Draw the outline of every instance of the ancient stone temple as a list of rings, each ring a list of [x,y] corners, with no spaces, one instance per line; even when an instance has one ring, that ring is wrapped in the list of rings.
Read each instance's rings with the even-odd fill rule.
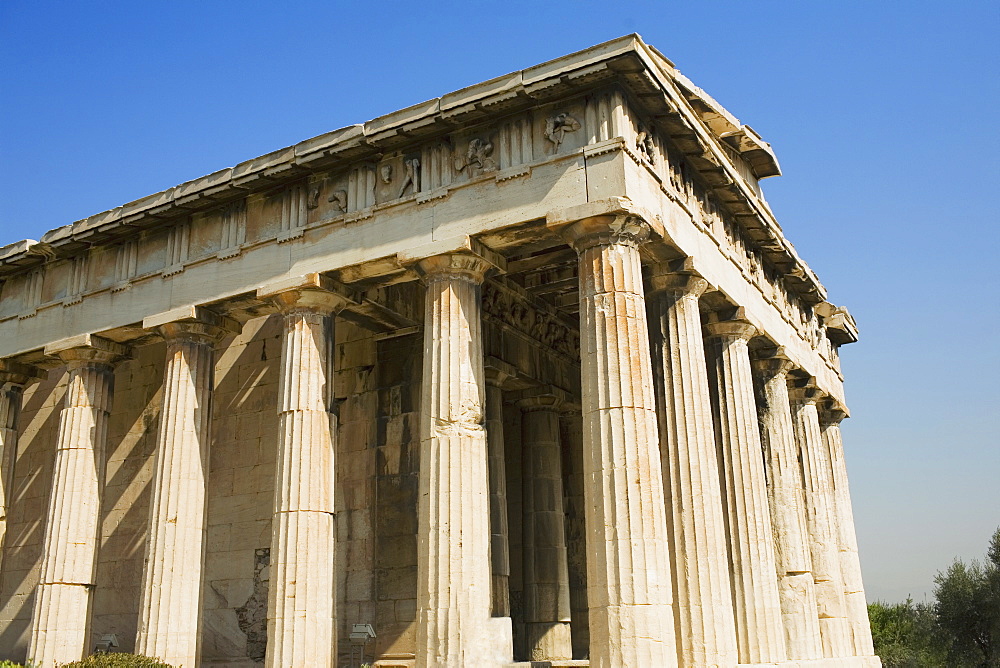
[[[510,664],[595,667],[874,666],[839,425],[846,410],[837,350],[857,337],[848,311],[827,301],[824,288],[780,230],[757,182],[781,173],[770,146],[636,36],[628,36],[283,149],[0,249],[0,541],[0,656],[47,668],[107,648],[156,656],[173,665],[303,667],[502,667]]]

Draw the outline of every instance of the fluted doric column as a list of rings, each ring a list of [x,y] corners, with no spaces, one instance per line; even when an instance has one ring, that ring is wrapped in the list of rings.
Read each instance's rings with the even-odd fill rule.
[[[258,297],[270,300],[278,309],[283,320],[279,389],[279,432],[270,559],[266,663],[269,668],[293,666],[330,667],[336,665],[335,552],[334,498],[336,435],[336,421],[330,410],[332,394],[331,368],[333,315],[346,304],[322,275],[312,274],[277,285],[259,288]]]
[[[670,567],[662,478],[659,463],[659,441],[639,248],[650,232],[646,223],[636,216],[611,214],[585,218],[564,228],[563,233],[579,254],[582,407],[587,544],[587,566],[590,636],[590,665],[594,668],[623,668],[627,666],[676,666],[677,660],[671,600]]]
[[[558,410],[563,401],[558,392],[544,388],[524,392],[516,403],[522,411],[522,522],[524,615],[529,660],[536,661],[572,658],[571,620],[567,552],[565,537],[559,415]]]
[[[166,341],[166,361],[164,373],[162,409],[160,415],[136,647],[138,653],[159,658],[172,665],[197,666],[200,662],[202,575],[204,563],[211,421],[211,399],[214,383],[214,343],[228,331],[236,330],[236,324],[210,311],[192,307],[179,314],[169,314],[166,319],[146,319],[144,327],[156,330]]]
[[[818,417],[817,404],[821,398],[820,391],[801,382],[794,383],[789,393],[796,443],[801,457],[805,498],[805,516],[819,618],[820,634],[824,656],[831,659],[853,655],[844,601],[844,588],[840,571],[839,546],[831,513],[833,509],[832,486],[827,459],[823,454],[824,447]]]
[[[416,666],[420,668],[446,666],[496,666],[510,660],[510,644],[491,637],[491,574],[489,554],[490,528],[487,441],[484,422],[485,378],[482,343],[480,286],[490,265],[479,256],[463,253],[451,253],[424,259],[417,265],[426,284],[421,419],[421,453],[420,458]]]
[[[714,387],[714,401],[730,555],[733,599],[736,616],[737,642],[739,663],[758,664],[784,661],[785,652],[770,513],[768,505],[767,485],[748,345],[757,330],[746,321],[730,320],[708,324],[710,357],[709,368]]]
[[[485,393],[485,425],[487,436],[490,520],[491,602],[491,613],[493,617],[510,617],[510,588],[509,526],[507,507],[507,490],[503,417],[503,384],[515,373],[512,367],[499,360],[491,358],[485,368],[487,383]]]
[[[671,551],[673,557],[674,607],[680,642],[680,661],[683,666],[735,666],[737,662],[736,631],[730,580],[722,496],[698,298],[709,286],[703,278],[683,273],[660,272],[658,267],[651,280],[656,296],[649,300],[653,323],[654,355],[660,405],[660,442]]]
[[[787,374],[793,365],[779,353],[763,354],[752,362],[758,378],[757,386],[760,420],[769,480],[769,503],[775,539],[775,551],[778,581],[787,655],[790,660],[822,658],[822,650],[815,592],[804,509],[804,490],[788,397]]]
[[[820,426],[824,447],[823,454],[827,457],[833,489],[833,503],[832,514],[835,519],[834,525],[839,552],[840,568],[844,586],[845,605],[854,656],[866,657],[874,655],[874,650],[860,563],[841,432],[839,424],[846,415],[846,411],[830,408],[820,412]]]
[[[8,511],[12,501],[14,468],[17,452],[19,417],[25,385],[41,377],[44,372],[33,367],[8,360],[0,360],[0,569],[2,565]]]
[[[93,335],[83,335],[51,344],[45,348],[45,354],[56,356],[66,364],[68,375],[64,406],[61,411],[46,522],[39,584],[36,589],[32,629],[28,658],[32,665],[44,668],[79,660],[93,648],[88,647],[92,596],[95,585],[100,532],[101,506],[105,479],[105,450],[108,418],[111,410],[114,380],[113,365],[126,355],[127,349],[119,344]]]

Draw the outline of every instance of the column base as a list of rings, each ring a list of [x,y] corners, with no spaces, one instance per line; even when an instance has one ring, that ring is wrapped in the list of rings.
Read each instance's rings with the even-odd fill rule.
[[[529,661],[539,662],[563,660],[568,660],[572,658],[572,645],[571,628],[569,622],[549,622],[545,623],[525,623],[525,632],[527,639]]]
[[[738,664],[738,668],[882,668],[881,660],[876,656],[867,656],[865,657],[851,657],[827,658],[808,660],[795,660],[776,663]]]
[[[877,656],[863,657],[827,658],[822,659],[760,664],[738,664],[738,668],[881,668],[882,664]],[[500,664],[505,668],[589,668],[590,660],[555,660],[512,662]],[[375,668],[412,668],[414,660],[381,660],[374,663]],[[494,618],[498,619],[510,619],[508,618]]]
[[[489,635],[488,642],[492,661],[486,662],[482,665],[505,666],[513,661],[513,642],[512,619],[508,617],[491,617],[487,623],[486,630]]]

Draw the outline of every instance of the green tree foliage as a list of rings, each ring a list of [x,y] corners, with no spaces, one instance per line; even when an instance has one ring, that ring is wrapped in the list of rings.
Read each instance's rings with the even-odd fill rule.
[[[876,601],[868,605],[868,609],[876,654],[880,656],[885,668],[946,668],[946,653],[940,640],[936,617],[933,606],[927,603],[915,603],[909,597],[905,603],[891,604]]]
[[[1000,668],[1000,527],[991,538],[985,564],[974,560],[969,565],[957,559],[947,570],[936,575],[934,604],[914,603],[911,599],[899,604],[873,603],[868,606],[876,654],[880,656],[886,668]]]
[[[935,578],[936,615],[939,627],[944,631],[947,639],[947,653],[951,665],[975,668],[1000,668],[1000,528],[992,536],[985,564],[974,560],[968,565],[957,559],[944,573],[939,572]]]

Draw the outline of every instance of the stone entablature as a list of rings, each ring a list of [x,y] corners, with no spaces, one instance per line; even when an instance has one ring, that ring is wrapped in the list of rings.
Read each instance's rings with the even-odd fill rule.
[[[296,145],[0,250],[0,470],[13,536],[0,549],[0,635],[46,666],[79,655],[96,629],[118,630],[133,647],[184,664],[332,665],[346,656],[348,624],[372,620],[381,635],[372,650],[382,666],[503,665],[514,657],[543,661],[587,657],[593,666],[782,664],[829,659],[828,666],[874,666],[838,429],[846,410],[837,348],[858,338],[847,309],[835,306],[775,223],[757,180],[781,173],[770,147],[639,39],[630,36]],[[208,555],[200,564],[177,568],[180,553]],[[44,544],[31,527],[43,517],[48,502]],[[66,559],[66,543],[83,556]]]
[[[467,186],[482,193],[484,182],[502,183],[531,175],[523,184],[535,190],[547,167],[572,158],[604,162],[599,156],[620,153],[646,168],[664,192],[718,243],[721,249],[811,343],[825,347],[811,306],[824,298],[822,288],[782,235],[760,193],[755,177],[778,173],[760,160],[771,152],[710,99],[688,107],[689,99],[699,99],[682,76],[639,41],[625,37],[593,52],[557,60],[549,67],[531,69],[296,145],[46,234],[41,242],[13,244],[0,259],[0,272],[8,271],[1,317],[27,319],[57,304],[70,306],[100,292],[120,292],[158,276],[171,277],[204,262],[234,259],[262,245],[286,242],[332,227],[356,225],[370,217],[366,227],[385,227],[396,208],[438,202]],[[356,266],[371,262],[377,248],[365,243],[366,254],[344,259]],[[19,268],[44,263],[41,274]],[[543,103],[541,107],[517,114],[518,109]],[[826,349],[824,356],[835,364],[835,353]],[[512,223],[498,219],[496,228]]]

